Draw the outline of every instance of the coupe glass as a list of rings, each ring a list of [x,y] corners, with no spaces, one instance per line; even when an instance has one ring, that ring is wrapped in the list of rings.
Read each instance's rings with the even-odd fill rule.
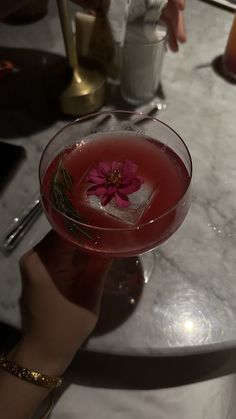
[[[124,111],[107,111],[88,115],[79,119],[67,125],[56,134],[49,143],[42,155],[39,171],[40,179],[41,195],[45,213],[52,226],[63,238],[76,244],[81,251],[100,257],[112,259],[133,257],[142,254],[155,248],[169,238],[178,228],[182,223],[189,209],[191,198],[191,192],[192,164],[190,154],[185,144],[178,134],[166,124],[155,118],[139,113]],[[149,139],[153,144],[158,143],[163,153],[168,149],[180,160],[187,173],[187,179],[182,194],[166,208],[163,213],[145,222],[125,223],[115,227],[110,225],[101,227],[95,223],[90,223],[80,220],[76,217],[70,216],[62,210],[56,207],[49,190],[45,183],[45,176],[49,167],[53,164],[56,172],[58,163],[57,155],[69,155],[69,151],[76,147],[83,146],[84,140],[89,141],[106,136],[113,138],[118,135],[123,136],[129,142],[130,137]],[[153,201],[149,202],[145,192],[143,198],[146,206],[151,206]],[[171,196],[174,192],[171,188],[165,192]],[[98,159],[103,161],[104,149]],[[148,262],[153,263],[149,254]],[[146,270],[151,273],[150,265]],[[80,234],[81,229],[85,234]],[[91,167],[87,167],[88,172]],[[125,159],[125,152],[123,158]]]

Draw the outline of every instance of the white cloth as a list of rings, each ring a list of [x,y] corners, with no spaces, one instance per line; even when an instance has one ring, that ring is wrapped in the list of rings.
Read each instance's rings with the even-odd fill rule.
[[[114,41],[119,45],[123,45],[124,40],[125,36],[127,22],[129,10],[130,2],[130,0],[111,0],[107,14],[107,15]]]
[[[145,0],[110,0],[110,1],[107,13],[108,20],[115,43],[119,45],[119,46],[123,46],[126,34],[127,24],[133,21],[139,17],[144,15],[148,9],[152,11],[152,15],[156,15],[158,20],[159,13],[159,9],[163,9],[167,4],[167,0]]]
[[[122,46],[124,42],[126,31],[127,23],[130,22],[143,15],[146,9],[145,0],[110,0],[110,2],[108,10],[107,15],[114,41],[119,45]]]

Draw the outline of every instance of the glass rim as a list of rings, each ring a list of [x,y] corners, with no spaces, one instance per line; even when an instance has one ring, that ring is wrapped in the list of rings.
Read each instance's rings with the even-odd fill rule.
[[[156,45],[167,42],[169,35],[169,31],[166,23],[162,18],[160,21],[159,28],[164,27],[166,31],[165,35],[159,40],[152,41],[146,42],[148,41],[143,42],[137,41],[133,41],[125,40],[124,43],[123,47],[132,45],[151,46]]]
[[[40,185],[41,198],[43,195],[42,188],[43,184],[41,179],[40,172],[44,156],[47,150],[58,135],[69,127],[76,124],[97,116],[109,114],[117,114],[119,113],[132,115],[143,116],[147,119],[161,124],[165,126],[175,134],[182,144],[187,152],[188,157],[190,165],[189,172],[189,178],[188,185],[176,204],[159,216],[153,219],[141,224],[134,226],[120,227],[116,228],[110,227],[101,227],[76,220],[68,216],[61,211],[56,208],[51,199],[46,198],[54,210],[59,214],[70,221],[71,221],[79,226],[84,227],[90,229],[102,231],[128,231],[139,230],[144,227],[152,224],[163,218],[176,209],[187,193],[190,187],[192,178],[193,168],[192,159],[190,153],[186,144],[177,132],[167,124],[157,118],[148,115],[142,112],[137,112],[122,110],[104,110],[104,111],[92,113],[85,116],[80,117],[70,122],[61,128],[51,139],[43,151],[40,160],[38,169],[38,173]],[[45,210],[46,214],[48,212]]]
[[[143,42],[128,40],[125,41],[123,47],[124,49],[126,46],[130,46],[129,47],[133,45],[135,46],[137,45],[142,46],[149,47],[157,45],[166,43],[168,39],[168,31],[164,36],[164,37],[159,40],[147,42]]]

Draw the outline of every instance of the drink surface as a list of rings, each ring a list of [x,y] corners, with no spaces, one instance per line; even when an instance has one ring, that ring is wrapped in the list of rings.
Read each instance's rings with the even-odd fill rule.
[[[95,134],[81,140],[73,146],[62,151],[50,164],[44,176],[42,186],[44,203],[49,219],[54,227],[67,238],[73,241],[73,237],[69,237],[61,217],[53,208],[51,197],[52,180],[56,173],[59,161],[63,161],[63,166],[73,179],[73,184],[68,196],[73,206],[79,213],[88,226],[92,226],[95,236],[99,235],[99,241],[95,240],[97,248],[106,253],[120,252],[124,233],[119,230],[128,228],[126,235],[129,243],[122,243],[127,252],[134,252],[135,242],[139,249],[143,251],[170,236],[180,223],[181,216],[174,209],[172,216],[166,214],[175,207],[185,194],[190,182],[190,176],[182,160],[166,145],[150,138],[146,138],[136,133],[113,133],[105,134]],[[127,195],[130,203],[126,208],[117,208],[114,197],[105,207],[101,203],[101,196],[88,195],[88,189],[95,185],[88,181],[88,175],[102,163],[111,168],[114,162],[128,162],[132,162],[136,168],[135,176],[143,180],[138,191]],[[86,249],[92,252],[95,247],[89,241],[80,245]],[[184,219],[186,207],[182,212]],[[109,228],[112,231],[104,231]],[[157,220],[160,216],[161,222]]]

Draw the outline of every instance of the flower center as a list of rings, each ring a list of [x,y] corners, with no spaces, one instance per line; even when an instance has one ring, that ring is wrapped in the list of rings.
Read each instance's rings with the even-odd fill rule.
[[[114,170],[110,172],[109,172],[107,176],[106,175],[106,180],[109,185],[113,185],[118,186],[122,177],[119,170]]]

